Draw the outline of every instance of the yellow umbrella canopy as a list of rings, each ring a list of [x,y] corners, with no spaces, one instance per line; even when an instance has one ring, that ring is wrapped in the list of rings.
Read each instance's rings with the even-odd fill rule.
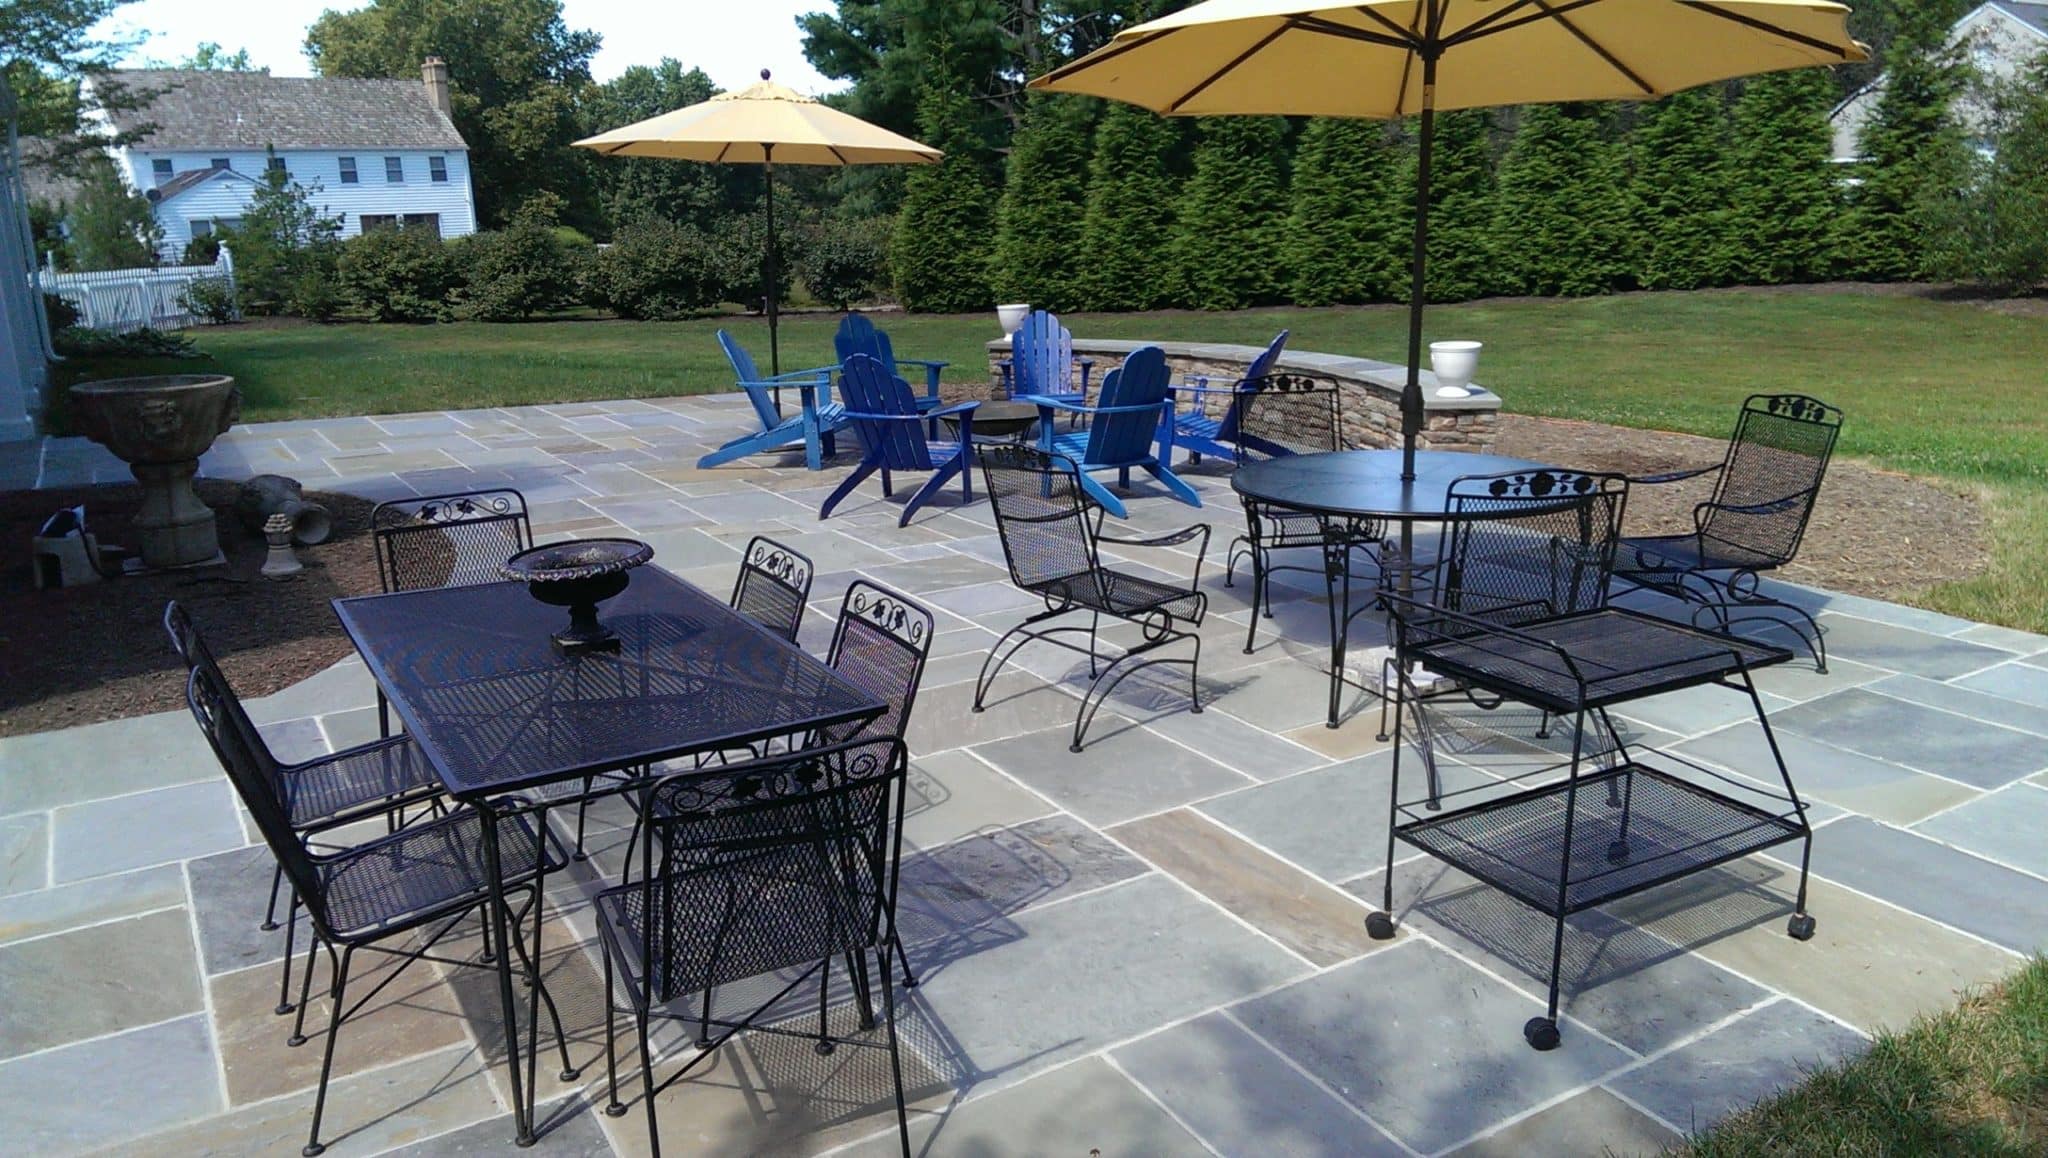
[[[1824,0],[1377,0],[1341,6],[1302,0],[1211,0],[1124,31],[1100,50],[1035,80],[1033,87],[1117,99],[1170,115],[1305,115],[1388,118],[1419,114],[1418,205],[1412,266],[1408,374],[1403,396],[1404,477],[1413,479],[1413,447],[1423,419],[1419,379],[1431,144],[1434,111],[1544,102],[1649,98],[1748,74],[1865,60],[1868,51],[1846,34],[1847,7]]]
[[[764,68],[759,83],[573,143],[608,156],[646,157],[714,163],[763,164],[768,246],[764,259],[764,301],[770,329],[771,373],[779,375],[778,305],[775,284],[773,168],[776,163],[810,165],[929,164],[939,161],[942,152],[852,116],[772,81]]]

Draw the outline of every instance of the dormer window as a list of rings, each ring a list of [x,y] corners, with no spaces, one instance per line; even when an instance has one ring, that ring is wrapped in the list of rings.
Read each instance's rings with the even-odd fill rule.
[[[155,184],[161,185],[169,181],[174,176],[173,161],[168,158],[156,158],[151,161],[152,176]]]
[[[340,179],[341,184],[359,184],[359,176],[357,168],[356,158],[351,156],[339,157]]]
[[[445,183],[449,180],[445,157],[440,155],[433,155],[429,157],[430,180],[436,183]]]

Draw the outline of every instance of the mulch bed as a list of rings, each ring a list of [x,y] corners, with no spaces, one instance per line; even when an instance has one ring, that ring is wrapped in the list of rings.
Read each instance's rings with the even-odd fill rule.
[[[28,542],[41,521],[58,508],[86,503],[90,528],[104,545],[134,546],[128,523],[141,492],[133,485],[0,493],[0,737],[183,708],[183,674],[160,629],[165,601],[177,598],[190,608],[241,695],[252,698],[283,689],[353,653],[328,604],[337,596],[370,593],[380,588],[367,521],[372,504],[343,495],[308,492],[334,514],[335,536],[322,546],[297,549],[306,571],[286,582],[267,581],[257,574],[266,550],[260,535],[245,531],[231,511],[235,485],[202,479],[197,492],[217,511],[227,566],[125,578],[58,591],[35,591]],[[1839,460],[1833,466],[1797,563],[1781,573],[1792,581],[1893,600],[1982,572],[1987,560],[1985,519],[1977,503],[1959,489]],[[1641,474],[1716,463],[1725,443],[1693,436],[1510,415],[1503,417],[1496,452],[1560,465]],[[1627,529],[1631,534],[1688,529],[1694,504],[1708,497],[1710,479],[1635,489],[1628,498]]]
[[[185,707],[183,671],[160,625],[166,602],[176,598],[188,607],[241,696],[263,696],[304,679],[352,653],[329,604],[333,598],[379,590],[373,546],[367,531],[371,503],[345,495],[307,492],[333,514],[334,536],[322,545],[295,549],[306,569],[286,581],[267,580],[257,574],[267,551],[262,536],[244,529],[232,510],[236,484],[200,479],[196,492],[215,511],[227,565],[125,577],[63,589],[35,590],[29,540],[45,518],[60,508],[86,504],[88,527],[103,546],[135,547],[130,521],[141,497],[135,484],[0,493],[0,736],[44,731]]]

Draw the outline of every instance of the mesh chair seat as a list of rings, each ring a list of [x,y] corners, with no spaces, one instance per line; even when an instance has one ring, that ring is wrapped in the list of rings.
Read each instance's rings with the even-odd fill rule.
[[[340,939],[352,939],[389,926],[417,923],[437,912],[477,904],[488,892],[480,816],[465,809],[450,816],[420,823],[369,844],[317,860],[329,925]],[[562,863],[545,852],[534,828],[523,819],[504,819],[496,826],[505,886],[515,887],[531,880],[540,868],[557,869]]]
[[[442,783],[424,754],[410,738],[401,736],[380,740],[282,770],[281,786],[290,823],[294,828],[305,829],[372,812],[382,812],[402,803],[439,793]]]
[[[1695,571],[1772,569],[1780,560],[1773,554],[1710,538],[1696,533],[1678,535],[1625,538],[1619,541],[1613,570],[1626,577],[1653,577],[1661,573],[1681,573]]]
[[[1200,624],[1207,601],[1197,592],[1192,592],[1185,586],[1155,580],[1108,568],[1099,568],[1094,572],[1038,585],[1028,589],[1055,604],[1065,603],[1122,617],[1141,617],[1162,610],[1176,619]]]

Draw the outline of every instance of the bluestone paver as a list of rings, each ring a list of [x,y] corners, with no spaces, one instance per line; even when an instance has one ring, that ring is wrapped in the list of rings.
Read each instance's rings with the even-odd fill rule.
[[[1824,826],[1816,832],[1815,873],[2019,952],[2048,951],[2048,924],[2039,915],[2048,912],[2048,882],[1915,834],[1852,815]],[[1783,848],[1771,855],[1786,855]]]
[[[1913,826],[1915,831],[1986,858],[2048,878],[2048,791],[2028,782],[1994,792]]]
[[[1867,1040],[1853,1030],[1790,1001],[1778,999],[1682,1047],[1611,1079],[1607,1084],[1618,1093],[1687,1132],[1702,1129],[1796,1083],[1813,1071],[1861,1054],[1868,1046]]]

